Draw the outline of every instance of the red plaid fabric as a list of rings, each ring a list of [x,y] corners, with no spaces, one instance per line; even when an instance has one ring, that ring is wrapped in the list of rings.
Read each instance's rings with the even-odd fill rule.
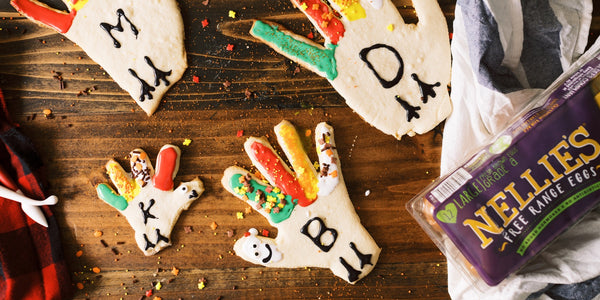
[[[48,229],[32,221],[21,209],[19,203],[0,197],[0,299],[66,299],[70,297],[72,289],[71,281],[62,249],[58,226],[52,211],[47,207],[41,207],[49,224]],[[14,126],[9,117],[1,90],[0,91],[0,166],[11,177],[15,179],[20,190],[29,197],[35,199],[44,199],[44,185],[41,179],[42,163],[30,140],[25,136]]]

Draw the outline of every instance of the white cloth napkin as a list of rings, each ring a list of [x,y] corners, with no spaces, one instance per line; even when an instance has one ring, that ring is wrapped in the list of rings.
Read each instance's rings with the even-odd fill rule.
[[[588,39],[593,4],[591,0],[458,0],[455,13],[452,47],[453,61],[452,65],[451,98],[453,102],[453,113],[446,121],[442,148],[441,171],[442,175],[449,173],[506,126],[527,101],[548,86],[584,52]],[[548,299],[565,297],[561,299],[592,299],[600,293],[600,219],[600,209],[596,209],[577,225],[573,227],[518,273],[509,277],[499,285],[482,291],[474,287],[471,283],[452,261],[448,261],[448,289],[452,299]],[[570,285],[584,281],[589,281],[584,284]]]

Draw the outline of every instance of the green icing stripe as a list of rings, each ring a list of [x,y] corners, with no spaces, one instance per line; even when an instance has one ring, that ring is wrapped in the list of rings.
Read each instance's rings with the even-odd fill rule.
[[[517,251],[517,253],[523,256],[528,248],[541,233],[547,225],[555,219],[555,218],[580,200],[594,192],[600,190],[600,181],[589,186],[578,192],[561,203],[548,214],[542,220],[526,237],[521,244]]]
[[[273,209],[269,214],[272,222],[277,223],[288,219],[296,205],[296,200],[292,201],[291,195],[285,195],[286,204],[280,210],[278,213],[273,212]],[[266,192],[265,186],[259,183],[254,180],[250,180],[250,185],[254,188],[254,192],[248,192],[244,193],[249,199],[258,203],[255,199],[257,190],[260,190],[264,192],[266,196],[270,196],[275,197],[276,201],[276,205],[280,205],[280,201],[277,197],[278,193],[273,192]],[[234,190],[245,188],[244,187],[243,183],[241,183],[239,178],[244,176],[240,174],[236,174],[231,177],[231,185]],[[267,203],[262,204],[263,210]]]
[[[97,193],[101,199],[120,211],[124,210],[128,207],[128,203],[126,199],[122,196],[115,194],[113,190],[109,186],[105,184],[99,184],[97,187]]]
[[[329,80],[333,80],[338,76],[335,57],[334,55],[336,46],[328,43],[325,50],[302,41],[296,40],[291,36],[279,30],[277,26],[272,26],[260,21],[255,21],[251,33],[269,43],[273,44],[285,53],[291,56],[296,57],[305,62],[313,66],[320,71],[326,74],[326,76]]]

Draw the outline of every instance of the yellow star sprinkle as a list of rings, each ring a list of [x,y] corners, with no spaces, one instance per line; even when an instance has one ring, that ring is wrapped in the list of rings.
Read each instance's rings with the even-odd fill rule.
[[[237,219],[244,219],[244,217],[243,212],[237,212],[236,215]]]
[[[302,2],[301,7],[300,7],[303,11],[307,9],[308,7],[306,3],[304,2]]]
[[[393,31],[394,29],[394,25],[392,24],[390,24],[386,27],[388,31]]]
[[[183,143],[184,146],[189,146],[191,144],[192,140],[190,139],[185,139]]]
[[[236,12],[232,10],[229,10],[228,16],[231,18],[236,18]]]

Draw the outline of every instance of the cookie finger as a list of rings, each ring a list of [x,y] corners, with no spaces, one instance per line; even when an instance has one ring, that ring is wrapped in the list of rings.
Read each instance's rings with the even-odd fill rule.
[[[312,163],[304,150],[301,140],[294,126],[289,121],[283,120],[274,129],[280,146],[286,155],[296,175],[296,178],[304,191],[306,198],[310,201],[314,201],[317,199],[318,187],[318,183],[317,174]]]
[[[265,217],[273,225],[289,218],[296,204],[290,195],[284,195],[280,189],[264,183],[264,181],[251,174],[243,168],[232,166],[225,170],[224,175],[221,181],[222,185],[231,193],[241,200],[244,201]]]
[[[318,183],[319,191],[319,196],[325,196],[331,193],[340,182],[341,174],[340,162],[334,139],[333,128],[324,122],[318,124],[315,130],[315,137],[317,152],[319,159],[319,165],[320,167]]]
[[[263,138],[250,137],[245,143],[244,146],[247,153],[253,163],[261,173],[269,182],[272,186],[279,188],[286,195],[290,195],[299,205],[304,206],[310,205],[313,202],[307,199],[301,186],[287,165],[275,151],[267,140]]]

